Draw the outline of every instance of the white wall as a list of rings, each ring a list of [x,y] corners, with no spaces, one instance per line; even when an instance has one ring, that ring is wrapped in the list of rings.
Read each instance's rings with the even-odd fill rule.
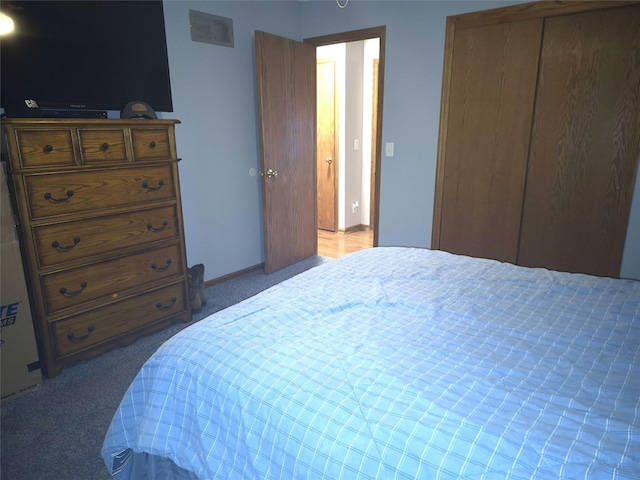
[[[362,182],[363,162],[362,153],[363,131],[363,96],[364,54],[364,41],[346,43],[346,68],[345,97],[346,101],[345,124],[345,195],[344,212],[345,222],[342,228],[347,229],[361,224],[361,207],[355,211],[352,207],[355,203],[362,204]],[[355,147],[354,141],[358,141],[358,148]]]
[[[175,111],[169,117],[183,121],[177,128],[178,153],[183,159],[180,170],[184,210],[188,263],[205,263],[205,278],[211,279],[256,265],[264,261],[260,180],[247,174],[251,167],[259,169],[259,154],[254,49],[254,30],[261,30],[299,40],[304,38],[383,25],[387,25],[383,142],[395,142],[395,157],[382,159],[379,244],[430,247],[444,43],[445,16],[497,7],[520,2],[474,1],[351,1],[346,9],[339,9],[334,1],[180,1],[164,0],[169,56]],[[189,8],[231,18],[234,22],[235,49],[190,42]],[[630,231],[622,269],[623,275],[640,278],[640,182],[637,182]]]
[[[163,116],[181,120],[182,124],[176,127],[177,154],[183,159],[179,164],[188,264],[201,263],[205,264],[205,279],[213,279],[263,262],[263,233],[260,176],[249,176],[250,168],[260,169],[257,112],[254,31],[260,30],[295,39],[300,39],[300,4],[296,2],[180,1],[164,1],[166,27],[174,112]],[[234,48],[192,42],[190,36],[189,9],[232,18],[234,31]]]

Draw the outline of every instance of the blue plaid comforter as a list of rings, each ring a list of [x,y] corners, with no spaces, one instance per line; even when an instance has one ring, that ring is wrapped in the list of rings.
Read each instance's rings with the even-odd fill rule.
[[[144,365],[122,400],[104,441],[102,456],[116,478],[129,478],[131,459],[141,452],[167,458],[199,479],[299,479],[640,478],[640,283],[528,268],[423,249],[385,247],[362,251],[312,269],[188,327],[166,342]]]

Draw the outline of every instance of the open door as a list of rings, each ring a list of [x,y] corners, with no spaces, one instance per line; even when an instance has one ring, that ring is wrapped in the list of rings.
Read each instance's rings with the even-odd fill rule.
[[[255,36],[258,109],[261,150],[261,161],[265,254],[265,272],[270,273],[317,253],[316,186],[316,164],[315,160],[316,138],[315,106],[316,100],[315,69],[315,49],[312,45],[280,37],[256,30]]]
[[[337,230],[337,212],[338,208],[337,197],[337,154],[336,141],[337,117],[336,94],[335,61],[328,59],[316,61],[316,78],[317,146],[316,152],[317,158],[317,203],[318,229],[334,232]]]

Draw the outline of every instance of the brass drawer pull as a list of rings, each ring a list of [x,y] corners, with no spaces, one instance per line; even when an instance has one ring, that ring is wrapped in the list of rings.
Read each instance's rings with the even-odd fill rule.
[[[156,308],[159,310],[166,311],[171,309],[172,308],[173,308],[177,301],[177,299],[176,297],[172,297],[171,299],[171,303],[168,305],[162,305],[161,301],[156,304]]]
[[[109,147],[109,144],[105,142],[105,143],[102,144],[100,148],[101,148],[102,151],[107,151]]]
[[[150,190],[151,191],[156,191],[163,187],[164,186],[164,182],[165,181],[161,180],[159,182],[158,180],[158,185],[157,187],[153,187],[149,186],[148,182],[143,182],[141,186],[146,189]]]
[[[162,227],[152,227],[154,226],[150,223],[147,224],[147,229],[152,232],[160,232],[162,231],[168,226],[169,222],[165,220],[162,224]]]
[[[67,337],[70,341],[75,343],[83,341],[87,339],[91,334],[94,330],[94,326],[89,326],[87,329],[88,333],[86,335],[82,336],[76,337],[74,333],[71,333],[67,334]]]
[[[84,281],[80,283],[80,290],[74,291],[75,292],[70,292],[64,287],[60,288],[59,293],[64,296],[71,297],[72,297],[80,295],[87,287],[87,282]]]
[[[43,150],[46,155],[47,154],[51,153],[54,149],[52,145],[48,144],[43,147]]]
[[[67,251],[72,249],[81,241],[80,237],[76,236],[73,240],[73,245],[61,246],[58,241],[55,241],[51,244],[53,248],[58,250]]]
[[[57,203],[67,202],[74,194],[73,190],[68,190],[66,193],[66,198],[54,198],[51,193],[47,192],[44,194],[44,198],[52,202]]]
[[[166,266],[162,266],[162,267],[157,266],[156,263],[152,263],[151,266],[151,267],[154,271],[159,272],[165,271],[169,269],[172,263],[172,261],[170,257],[166,262]]]
[[[156,143],[155,141],[151,141],[149,145],[150,148],[153,149],[156,147]]]

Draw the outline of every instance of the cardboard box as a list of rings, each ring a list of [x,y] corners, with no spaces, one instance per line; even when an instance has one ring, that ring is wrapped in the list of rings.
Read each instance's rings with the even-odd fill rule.
[[[30,306],[19,245],[7,185],[7,179],[3,163],[0,167],[0,208],[1,212],[0,233],[1,238],[0,263],[0,394],[2,402],[27,393],[41,385],[42,378]]]

